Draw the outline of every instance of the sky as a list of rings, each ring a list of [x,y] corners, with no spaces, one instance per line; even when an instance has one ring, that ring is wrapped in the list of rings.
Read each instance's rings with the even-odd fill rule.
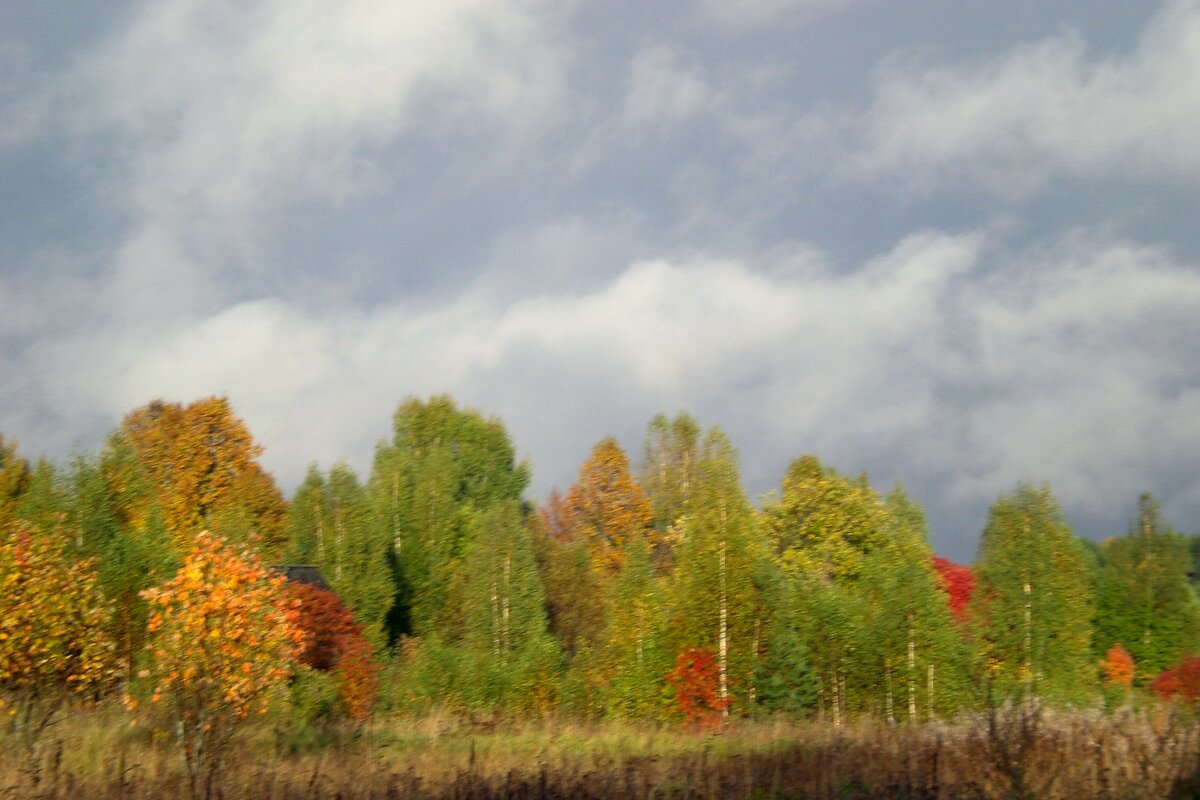
[[[860,0],[439,0],[176,0],[92,2],[0,0],[0,431],[31,458],[97,450],[126,413],[157,398],[181,402],[225,394],[265,449],[262,461],[289,493],[310,465],[346,461],[364,477],[402,399],[441,393],[504,421],[533,475],[532,500],[570,484],[596,441],[615,435],[637,463],[650,417],[683,410],[726,431],[739,449],[744,487],[756,498],[777,487],[789,461],[808,452],[885,490],[899,480],[925,507],[935,548],[956,560],[972,559],[990,504],[1022,482],[1048,483],[1078,534],[1098,539],[1124,532],[1141,492],[1152,491],[1177,529],[1200,529],[1200,0],[1013,0],[1003,3]]]

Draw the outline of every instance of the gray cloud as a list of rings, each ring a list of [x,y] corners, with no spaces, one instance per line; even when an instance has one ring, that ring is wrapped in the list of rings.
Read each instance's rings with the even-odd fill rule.
[[[1133,41],[1097,47],[1081,32],[1008,39],[959,21],[986,48],[966,61],[921,47],[898,4],[779,0],[687,5],[692,17],[642,10],[636,30],[623,23],[633,9],[517,0],[406,6],[368,2],[170,2],[129,8],[69,43],[33,39],[0,51],[0,63],[20,66],[0,80],[1,197],[0,298],[0,429],[34,453],[93,447],[125,412],[156,397],[183,400],[225,392],[267,448],[266,463],[290,488],[310,461],[345,459],[363,471],[400,398],[443,391],[504,419],[534,468],[536,492],[570,482],[594,441],[614,433],[635,453],[650,415],[684,408],[727,429],[742,449],[745,481],[752,494],[770,490],[791,458],[813,451],[844,471],[868,470],[881,485],[902,479],[929,508],[938,546],[968,558],[988,503],[1019,479],[1048,480],[1086,534],[1118,531],[1138,491],[1155,490],[1182,527],[1200,527],[1196,348],[1200,255],[1189,243],[1197,205],[1180,187],[1196,170],[1198,5],[1171,0]],[[1153,225],[1126,211],[1136,196],[1177,198],[1153,204]],[[820,65],[814,60],[844,51],[867,60]],[[1070,5],[1050,5],[1045,19],[1070,16]],[[794,33],[815,37],[798,53]]]

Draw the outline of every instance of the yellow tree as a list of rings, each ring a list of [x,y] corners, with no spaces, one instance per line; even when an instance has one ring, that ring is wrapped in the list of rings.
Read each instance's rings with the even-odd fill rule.
[[[623,563],[628,542],[649,534],[653,520],[653,511],[640,486],[630,473],[628,458],[616,440],[610,437],[596,444],[588,460],[582,465],[577,482],[571,487],[563,501],[563,522],[568,538],[581,538],[587,541],[593,564],[598,568],[613,572]]]
[[[0,521],[8,518],[15,510],[19,499],[28,487],[31,475],[28,462],[17,454],[15,443],[0,436]]]
[[[128,436],[153,489],[153,496],[179,550],[186,550],[196,532],[207,527],[252,527],[268,551],[272,551],[282,543],[286,534],[286,504],[272,477],[262,469],[257,460],[264,449],[254,441],[245,423],[234,415],[226,397],[208,397],[185,406],[157,401],[131,412],[122,423],[122,432]]]
[[[850,479],[823,465],[814,456],[806,455],[791,463],[783,480],[781,495],[778,500],[766,506],[764,512],[770,534],[783,566],[794,574],[818,575],[827,580],[857,577],[863,566],[866,554],[882,543],[888,514],[886,506],[863,477]]]
[[[109,609],[97,585],[97,578],[93,561],[71,561],[64,556],[63,546],[71,538],[59,532],[41,533],[29,522],[11,521],[5,524],[0,539],[0,690],[3,694],[0,704],[10,706],[9,722],[32,755],[41,734],[49,726],[65,699],[71,695],[89,695],[112,681],[117,675],[115,648],[107,634]]]
[[[151,666],[144,676],[149,679],[151,702],[163,710],[177,733],[183,751],[193,797],[211,797],[218,769],[241,725],[252,713],[265,714],[272,691],[285,687],[303,650],[304,634],[300,626],[298,604],[284,592],[284,577],[262,565],[256,554],[202,531],[175,577],[162,586],[142,593],[152,606],[148,626]]]

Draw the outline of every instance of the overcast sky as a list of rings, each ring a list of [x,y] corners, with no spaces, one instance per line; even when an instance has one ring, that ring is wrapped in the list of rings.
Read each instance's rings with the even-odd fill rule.
[[[637,461],[650,416],[684,410],[725,429],[739,448],[746,489],[756,497],[777,485],[789,461],[807,452],[885,489],[898,479],[926,506],[935,547],[957,560],[972,558],[989,504],[1021,480],[1049,483],[1078,532],[1096,538],[1123,532],[1141,491],[1154,492],[1177,528],[1200,529],[1200,1],[1011,0],[1007,2],[826,0],[438,0],[159,0],[155,2],[0,1],[0,430],[31,457],[96,449],[125,413],[156,398],[185,402],[224,393],[267,449],[263,461],[290,493],[309,464],[344,460],[364,475],[401,399],[441,392],[503,420],[534,472],[533,497],[570,484],[595,441],[614,434]]]

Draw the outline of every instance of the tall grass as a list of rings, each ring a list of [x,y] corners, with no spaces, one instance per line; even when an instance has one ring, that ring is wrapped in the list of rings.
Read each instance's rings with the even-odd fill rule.
[[[1195,796],[1200,758],[1200,726],[1192,716],[1138,712],[1054,712],[1025,704],[948,722],[896,727],[867,722],[836,728],[822,723],[742,722],[714,735],[647,726],[549,722],[506,725],[464,721],[450,716],[381,720],[331,746],[298,753],[282,745],[289,731],[265,723],[251,732],[217,786],[219,797],[269,800],[399,798],[821,798],[1151,798]],[[187,781],[169,738],[133,726],[115,706],[76,712],[55,730],[34,770],[7,748],[0,752],[0,797],[141,799],[187,797]]]

